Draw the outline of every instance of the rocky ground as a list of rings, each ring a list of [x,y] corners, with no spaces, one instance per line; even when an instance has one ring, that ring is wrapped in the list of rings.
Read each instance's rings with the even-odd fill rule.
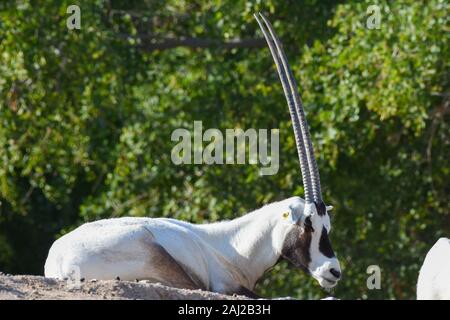
[[[72,300],[87,299],[91,300],[106,299],[143,299],[162,300],[167,299],[176,300],[180,299],[203,300],[237,300],[246,299],[246,297],[240,296],[230,296],[199,290],[192,290],[172,288],[156,283],[151,283],[147,281],[132,282],[116,280],[102,281],[91,280],[81,282],[78,286],[68,281],[60,281],[39,276],[21,275],[6,275],[0,273],[0,300],[33,299],[65,299]]]

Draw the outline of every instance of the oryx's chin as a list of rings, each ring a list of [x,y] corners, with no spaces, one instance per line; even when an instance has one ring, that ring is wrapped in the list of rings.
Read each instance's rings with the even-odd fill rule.
[[[45,266],[45,276],[60,278],[70,277],[74,274],[84,278],[111,279],[118,277],[124,280],[151,279],[174,287],[199,288],[228,294],[237,293],[255,297],[252,291],[258,279],[281,259],[285,259],[309,273],[326,289],[336,285],[341,276],[340,266],[329,241],[330,224],[329,209],[322,199],[319,173],[309,132],[297,86],[279,40],[270,23],[263,15],[254,15],[267,42],[279,75],[289,108],[298,152],[305,199],[294,197],[270,204],[234,220],[209,224],[197,225],[173,219],[159,218],[128,218],[107,219],[85,224],[60,238],[52,245]]]

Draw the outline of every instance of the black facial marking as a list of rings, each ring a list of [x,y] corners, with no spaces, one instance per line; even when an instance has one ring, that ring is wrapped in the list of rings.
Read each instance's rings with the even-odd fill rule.
[[[319,216],[323,216],[327,213],[326,208],[326,207],[323,201],[319,202],[321,203],[314,202],[316,207],[317,212]]]
[[[297,267],[302,269],[307,273],[309,273],[308,266],[311,261],[310,250],[311,240],[312,234],[309,232],[303,231],[301,227],[296,226],[288,233],[284,241],[282,252],[281,256],[290,262]]]
[[[330,242],[327,231],[325,227],[323,227],[320,240],[319,243],[319,249],[322,254],[329,258],[331,258],[335,256],[335,255]]]
[[[304,226],[302,227],[304,227],[306,232],[314,232],[314,228],[312,226],[312,222],[310,217],[309,216],[305,219],[304,224]]]

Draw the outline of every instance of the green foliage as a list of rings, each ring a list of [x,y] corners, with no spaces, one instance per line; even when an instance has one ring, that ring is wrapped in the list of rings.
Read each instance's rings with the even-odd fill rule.
[[[148,50],[139,34],[149,29],[154,39],[190,37],[222,39],[262,37],[251,13],[266,11],[283,41],[299,84],[316,150],[326,202],[334,206],[332,241],[343,268],[344,278],[332,293],[341,298],[414,298],[417,274],[426,252],[440,236],[450,236],[448,193],[449,189],[449,124],[448,113],[449,67],[448,6],[445,1],[417,1],[378,2],[381,9],[381,29],[366,29],[367,7],[374,2],[338,4],[331,1],[188,1],[80,1],[82,30],[66,29],[67,7],[72,1],[30,1],[8,1],[0,10],[0,270],[16,273],[42,273],[46,254],[53,240],[82,223],[96,219],[121,216],[168,216],[199,223],[233,218],[269,202],[303,193],[292,131],[285,100],[268,50],[247,48],[227,50],[215,45],[205,49],[174,48],[169,50]],[[202,120],[204,128],[280,128],[280,170],[275,176],[260,176],[256,165],[173,165],[170,156],[174,143],[169,139],[173,130],[182,127],[193,130],[193,120]],[[258,293],[268,296],[290,295],[312,299],[326,295],[311,278],[281,262],[257,286]],[[368,290],[366,268],[374,263],[382,268],[382,290]]]

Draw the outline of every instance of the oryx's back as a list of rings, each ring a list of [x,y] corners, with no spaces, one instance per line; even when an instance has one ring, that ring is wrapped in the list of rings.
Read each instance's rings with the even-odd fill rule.
[[[149,279],[159,280],[154,275],[159,273],[154,269],[163,267],[157,263],[161,258],[161,248],[170,255],[176,257],[188,266],[194,264],[197,269],[202,267],[201,243],[192,230],[193,226],[188,223],[167,219],[136,218],[129,217],[125,218],[107,219],[85,224],[65,235],[56,241],[51,248],[45,266],[45,277],[62,278],[77,276],[88,279],[114,279],[119,276],[122,280]],[[183,250],[179,250],[180,244],[182,244]]]

